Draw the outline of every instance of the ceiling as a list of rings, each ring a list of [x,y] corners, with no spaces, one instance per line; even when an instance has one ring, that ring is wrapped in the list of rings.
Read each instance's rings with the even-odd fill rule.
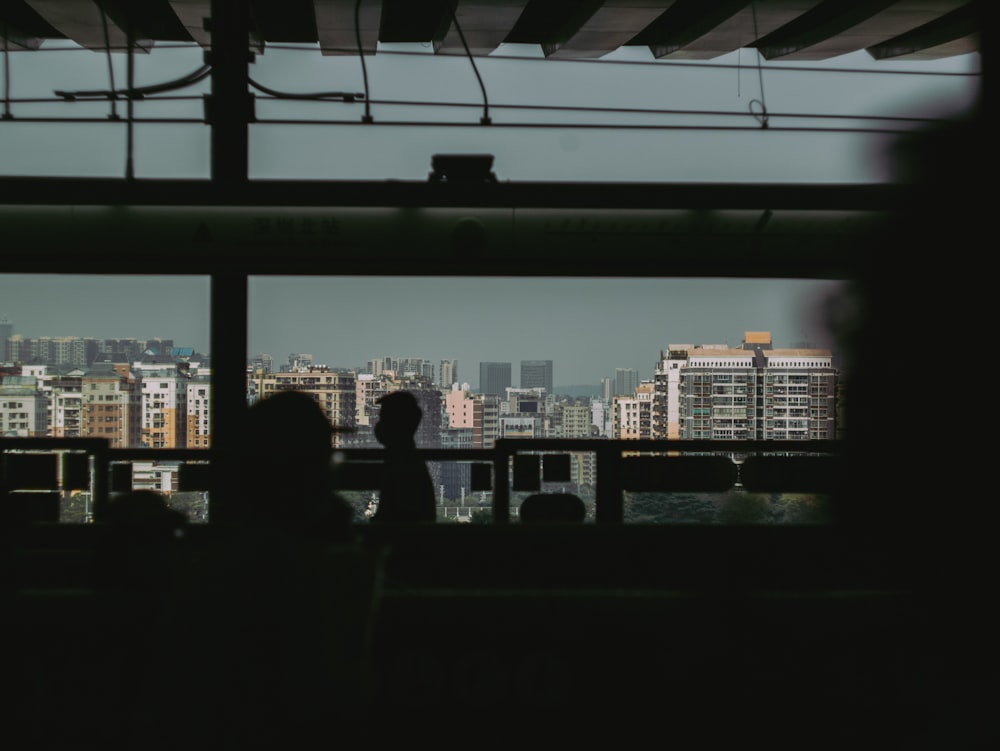
[[[412,42],[432,45],[437,54],[489,55],[503,44],[536,44],[547,58],[596,58],[624,47],[647,48],[656,59],[708,60],[742,48],[757,48],[766,60],[821,60],[865,49],[875,60],[929,60],[979,51],[980,4],[963,0],[359,0],[250,0],[249,48],[261,53],[267,44],[314,44],[325,55],[356,54],[359,44],[367,54],[376,54],[378,44]],[[125,48],[130,37],[136,50],[148,50],[157,44],[185,42],[211,47],[211,8],[243,7],[239,0],[6,0],[0,3],[0,31],[8,49],[38,49],[45,40],[70,40],[90,49]]]

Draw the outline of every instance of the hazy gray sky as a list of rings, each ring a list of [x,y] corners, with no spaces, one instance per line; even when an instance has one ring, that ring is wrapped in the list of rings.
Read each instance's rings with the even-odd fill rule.
[[[249,354],[264,352],[285,363],[289,353],[312,353],[315,362],[348,368],[382,356],[429,358],[437,365],[441,359],[458,359],[460,380],[478,386],[480,361],[510,361],[515,385],[519,383],[520,360],[552,359],[556,384],[596,384],[618,366],[638,369],[642,377],[652,377],[659,351],[671,343],[739,345],[745,331],[770,330],[777,346],[788,346],[804,340],[822,346],[830,344],[821,320],[816,318],[817,307],[835,285],[829,282],[789,280],[662,279],[400,278],[319,279],[304,277],[252,278],[250,287]]]
[[[642,377],[651,377],[659,351],[672,343],[738,345],[746,331],[770,330],[777,347],[809,342],[820,347],[831,345],[820,315],[822,303],[835,283],[798,280],[535,278],[255,277],[250,281],[248,354],[269,353],[280,365],[293,353],[310,353],[316,362],[336,367],[362,366],[370,359],[387,356],[429,358],[437,365],[441,359],[458,359],[461,380],[478,386],[478,362],[487,360],[512,361],[515,385],[521,359],[553,359],[557,384],[595,384],[619,367],[636,368]],[[208,352],[209,285],[206,277],[100,277],[65,275],[0,275],[0,316],[7,316],[15,332],[27,337],[66,336],[173,338],[176,344]]]
[[[209,345],[209,277],[168,276],[107,276],[64,274],[0,274],[0,318],[6,317],[13,326],[13,332],[29,338],[68,336],[104,338],[173,339],[178,346],[190,346],[207,353]]]

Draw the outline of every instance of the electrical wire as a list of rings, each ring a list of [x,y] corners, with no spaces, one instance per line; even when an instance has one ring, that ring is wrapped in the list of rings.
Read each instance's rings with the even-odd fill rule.
[[[743,118],[745,113],[729,110],[688,110],[678,109],[543,105],[513,104],[492,104],[493,109],[513,110],[546,111],[568,113],[594,113],[632,115],[727,117]],[[771,113],[772,117],[799,119],[816,119],[859,120],[906,124],[937,124],[947,122],[947,118],[919,117],[825,113],[803,113]],[[465,102],[394,100],[382,100],[374,99],[371,104],[387,106],[409,107],[452,108],[472,108],[480,105]],[[611,123],[599,127],[618,127]],[[448,125],[453,123],[440,121],[440,125]]]
[[[462,43],[463,47],[475,74],[482,92],[484,109],[481,124],[488,125],[492,123],[489,113],[489,104],[486,89],[479,71],[467,42],[463,31],[458,21],[454,3],[447,2],[447,0],[443,0],[450,11],[453,23]]]
[[[724,118],[741,118],[745,113],[728,110],[684,110],[680,109],[508,104],[492,104],[493,109],[567,113],[594,113],[612,115],[650,116],[684,118],[699,117]],[[790,120],[826,120],[866,122],[902,126],[894,129],[882,128],[876,132],[903,132],[906,126],[932,125],[947,122],[947,118],[916,117],[828,113],[788,112],[784,113],[770,113],[769,117]],[[545,128],[549,127],[627,129],[632,127],[669,129],[677,127],[695,129],[706,126],[691,125],[643,124],[633,125],[610,123],[527,123],[511,123],[511,127],[532,128]],[[209,70],[207,66],[176,81],[117,92],[121,96],[142,99],[151,91],[165,91],[189,85],[208,76]],[[76,92],[56,91],[58,98],[11,98],[11,103],[56,103],[81,99],[105,99],[113,94],[107,91],[86,91]],[[372,104],[397,107],[460,108],[473,108],[481,105],[465,102],[394,100],[371,100]],[[351,101],[334,97],[350,92],[327,92],[311,94],[297,94],[274,92],[273,101],[295,100],[331,104],[338,104]],[[258,122],[286,122],[298,124],[341,124],[341,121],[317,119],[279,119]],[[199,96],[164,96],[148,98],[148,102],[185,101],[199,101]],[[420,125],[450,127],[461,123],[445,121],[421,121]],[[860,132],[869,128],[821,128],[827,132]],[[193,122],[190,118],[156,118],[156,122]],[[70,118],[43,118],[45,122],[74,121]],[[810,130],[806,128],[787,127],[783,130]],[[137,122],[149,122],[149,119],[137,118]],[[272,91],[264,87],[259,88],[266,92]],[[387,120],[384,124],[398,124]]]
[[[363,77],[365,110],[362,119],[362,123],[372,123],[373,121],[370,111],[370,94],[366,63],[362,43],[360,29],[360,8],[362,0],[356,0],[354,11],[354,27],[357,47],[357,51],[361,64]]]
[[[9,46],[7,20],[4,15],[2,28],[3,34],[4,46],[3,50],[4,66],[4,110],[2,115],[2,119],[9,120],[13,118],[11,111],[10,86],[10,71]]]
[[[755,49],[757,61],[757,66],[759,79],[760,99],[754,99],[749,102],[749,110],[751,114],[760,124],[763,130],[768,128],[769,120],[765,101],[763,75],[760,51]],[[752,0],[751,5],[755,41],[759,38],[756,9],[756,0]],[[759,104],[761,110],[758,114],[754,112],[753,107],[755,103]]]
[[[107,16],[102,3],[98,2],[97,5],[101,15],[104,42],[109,74],[110,90],[113,94],[116,90],[114,75],[114,69],[110,46],[109,34],[108,29]],[[120,119],[117,113],[116,96],[112,95],[109,98],[111,105],[111,111],[109,118],[115,120]]]
[[[591,130],[628,131],[692,131],[696,132],[733,131],[753,132],[761,130],[756,126],[737,125],[733,126],[696,124],[691,125],[636,124],[576,123],[525,123],[510,122],[493,125],[498,128],[529,130]],[[911,131],[900,128],[884,128],[864,127],[854,128],[832,127],[772,127],[768,130],[786,133],[868,134],[897,135]],[[481,127],[479,122],[399,120],[401,121],[378,121],[383,126],[422,128],[452,128]],[[254,121],[256,125],[339,126],[360,124],[353,120],[279,119],[258,118]],[[738,113],[739,118],[745,117],[744,113]]]
[[[125,173],[126,180],[134,180],[134,97],[128,97],[126,102],[127,116]],[[134,89],[135,67],[134,62],[134,36],[132,20],[130,13],[127,18],[126,29],[127,53],[127,84],[129,92]]]
[[[211,66],[204,65],[181,78],[159,84],[130,88],[123,90],[82,90],[76,91],[56,90],[52,93],[63,100],[70,101],[81,99],[109,99],[113,101],[119,97],[131,99],[143,99],[149,95],[188,87],[201,81],[208,77],[211,72]]]
[[[286,99],[310,101],[311,100],[338,100],[350,103],[360,100],[366,99],[366,94],[359,92],[345,92],[341,91],[308,93],[300,93],[282,92],[266,87],[251,78],[248,78],[249,83],[256,89],[269,95],[277,99]]]

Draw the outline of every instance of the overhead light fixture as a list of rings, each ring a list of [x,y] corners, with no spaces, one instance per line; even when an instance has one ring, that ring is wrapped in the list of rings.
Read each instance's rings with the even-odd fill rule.
[[[429,176],[429,182],[462,183],[497,183],[496,175],[491,170],[494,160],[494,154],[434,154],[432,158],[432,171]]]

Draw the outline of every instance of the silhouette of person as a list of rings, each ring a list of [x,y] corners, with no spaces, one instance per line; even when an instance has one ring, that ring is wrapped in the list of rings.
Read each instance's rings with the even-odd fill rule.
[[[96,552],[98,572],[101,584],[107,588],[124,590],[154,597],[164,592],[170,584],[186,548],[181,544],[188,526],[187,517],[181,512],[170,508],[162,494],[152,490],[138,489],[121,495],[112,499],[104,518],[105,526],[100,545]]]
[[[333,453],[332,437],[340,429],[332,426],[316,400],[305,392],[291,390],[278,392],[253,404],[248,410],[241,436],[241,456],[248,471],[242,475],[240,517],[243,524],[292,527],[313,533],[318,532],[335,538],[348,536],[354,511],[349,504],[334,492],[331,461]]]
[[[132,736],[146,748],[190,748],[192,742],[214,749],[305,747],[329,731],[331,717],[346,711],[365,711],[374,693],[370,659],[371,621],[377,597],[379,560],[352,535],[353,510],[332,491],[332,427],[316,401],[304,392],[287,391],[262,399],[247,410],[240,434],[245,473],[239,482],[242,506],[233,524],[216,530],[181,578],[156,633],[160,652],[156,653]]]
[[[433,482],[425,463],[419,459],[416,450],[415,435],[423,414],[418,402],[411,392],[398,391],[386,395],[377,401],[380,406],[379,418],[374,430],[376,438],[386,449],[385,460],[377,510],[371,518],[371,523],[426,522],[436,522],[436,505]]]
[[[96,581],[102,596],[115,604],[115,625],[102,628],[100,637],[91,644],[107,675],[117,675],[119,680],[110,687],[101,705],[109,717],[128,719],[135,710],[135,688],[147,680],[156,680],[147,673],[151,651],[156,645],[150,634],[168,603],[170,590],[178,574],[187,563],[190,549],[187,543],[188,520],[185,514],[169,507],[162,493],[139,488],[112,498],[98,528],[100,535],[94,554]],[[127,724],[107,724],[105,729],[116,742],[127,729]]]

